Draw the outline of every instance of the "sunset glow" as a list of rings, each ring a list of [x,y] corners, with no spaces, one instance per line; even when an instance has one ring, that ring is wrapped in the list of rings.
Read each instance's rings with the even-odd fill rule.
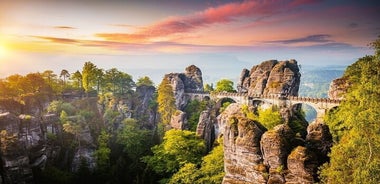
[[[305,64],[327,64],[348,65],[363,55],[372,53],[366,46],[380,35],[380,24],[378,20],[380,16],[380,3],[376,1],[340,1],[298,0],[270,1],[242,0],[233,1],[229,0],[185,1],[154,1],[134,2],[118,0],[103,1],[93,0],[74,1],[22,0],[9,1],[0,1],[0,34],[7,38],[14,54],[8,55],[4,44],[0,48],[2,63],[7,62],[9,66],[16,61],[21,64],[27,62],[18,60],[20,55],[27,58],[29,65],[32,61],[36,65],[32,71],[48,69],[59,70],[64,67],[70,70],[76,70],[88,59],[99,65],[113,67],[124,67],[133,72],[137,69],[156,68],[164,62],[176,61],[180,68],[188,64],[211,62],[218,62],[225,67],[242,65],[249,68],[253,64],[270,59],[286,59],[293,58]],[[20,66],[15,65],[7,70],[0,68],[0,78],[12,72],[31,72]],[[231,60],[208,60],[208,58],[235,58]],[[136,65],[135,60],[144,61],[151,65],[141,62]]]
[[[5,57],[7,54],[7,50],[4,45],[0,44],[0,58],[5,58]]]

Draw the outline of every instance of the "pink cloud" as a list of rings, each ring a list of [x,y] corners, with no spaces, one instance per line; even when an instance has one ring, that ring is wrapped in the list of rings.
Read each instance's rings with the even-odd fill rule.
[[[185,33],[214,24],[221,23],[229,23],[235,21],[240,18],[248,17],[252,16],[258,18],[266,17],[278,12],[283,11],[284,7],[289,7],[293,1],[288,2],[268,1],[261,1],[245,0],[247,1],[229,3],[215,7],[209,8],[199,12],[186,16],[171,17],[151,25],[142,28],[138,31],[131,34],[117,33],[100,33],[95,35],[108,40],[117,41],[149,41],[150,38],[164,37],[175,34]],[[313,0],[295,0],[292,6],[298,6],[309,3]]]

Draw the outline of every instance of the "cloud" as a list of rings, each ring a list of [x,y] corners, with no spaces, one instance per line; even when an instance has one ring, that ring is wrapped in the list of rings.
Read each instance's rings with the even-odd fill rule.
[[[67,26],[55,26],[52,28],[59,29],[77,29],[75,27]]]
[[[65,38],[50,37],[42,36],[33,36],[31,37],[47,40],[55,43],[68,44],[78,43],[78,40]]]
[[[305,42],[310,43],[324,43],[331,42],[331,40],[327,39],[331,37],[331,35],[325,34],[314,34],[316,35],[311,35],[304,37],[291,39],[283,40],[268,41],[267,43],[273,43],[288,44],[305,43]]]
[[[170,36],[175,36],[193,31],[197,29],[209,26],[215,24],[225,24],[240,20],[239,19],[248,17],[258,19],[271,16],[271,15],[285,11],[295,7],[316,2],[315,0],[306,0],[284,1],[279,2],[275,1],[262,1],[246,0],[241,2],[233,2],[214,7],[208,8],[202,11],[186,16],[176,16],[165,19],[154,24],[143,27],[133,33],[99,33],[94,35],[96,36],[111,41],[138,42],[151,42],[160,39],[168,40]]]

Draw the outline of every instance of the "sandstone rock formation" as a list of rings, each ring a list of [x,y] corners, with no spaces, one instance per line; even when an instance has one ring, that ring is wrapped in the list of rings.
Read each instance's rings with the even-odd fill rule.
[[[309,149],[313,152],[314,152],[317,157],[319,164],[323,164],[324,162],[328,161],[328,153],[329,153],[333,143],[332,136],[327,125],[322,122],[315,121],[308,125],[307,132],[308,132],[305,140]]]
[[[204,139],[206,143],[207,150],[211,150],[212,147],[216,137],[215,138],[216,132],[215,134],[216,125],[216,121],[214,117],[212,116],[211,109],[203,111],[202,111],[200,115],[199,120],[196,131],[197,135]]]
[[[47,159],[50,154],[48,151],[53,149],[47,146],[45,137],[46,131],[46,127],[41,125],[52,125],[53,122],[44,122],[32,116],[23,114],[18,116],[9,112],[0,114],[0,154],[3,172],[1,174],[5,183],[33,183],[33,174],[32,169],[37,167],[41,169],[45,167]]]
[[[343,77],[333,80],[330,84],[330,85],[328,93],[328,97],[332,99],[343,99],[343,96],[347,91],[350,85],[347,77]]]
[[[186,113],[182,111],[178,110],[177,110],[171,118],[170,125],[171,128],[181,130],[185,130],[187,128],[188,124],[186,117]]]
[[[266,183],[266,176],[265,178],[266,169],[264,165],[260,147],[260,140],[262,135],[266,130],[262,125],[257,122],[247,119],[242,112],[239,104],[231,104],[218,118],[220,126],[220,131],[223,132],[224,142],[224,165],[226,174],[223,180],[223,184],[242,183]]]
[[[285,170],[288,155],[290,152],[292,147],[291,143],[294,136],[293,132],[288,125],[282,124],[277,126],[272,130],[265,132],[262,137],[260,143],[261,145],[262,155],[264,159],[264,164],[269,170],[269,176],[268,183],[277,183],[285,181],[282,175],[281,171]]]
[[[141,119],[144,127],[148,128],[149,129],[154,129],[154,128],[156,124],[156,115],[157,117],[156,110],[151,105],[151,104],[154,100],[155,91],[155,87],[151,86],[146,86],[142,85],[144,86],[139,86],[136,88],[136,92],[138,101],[135,105],[135,107],[133,111],[134,112],[132,116],[137,119]]]
[[[296,184],[300,183],[305,184],[311,184],[315,182],[314,177],[312,177],[316,174],[316,170],[318,166],[316,159],[313,153],[313,152],[308,151],[306,147],[298,146],[298,147],[294,149],[288,157],[287,163],[288,173],[285,177],[286,179],[286,183],[289,184]]]
[[[288,96],[298,96],[298,92],[300,81],[301,74],[300,74],[298,66],[297,61],[293,60],[285,61],[270,60],[264,62],[259,65],[254,66],[249,72],[248,69],[243,69],[237,86],[238,92],[248,92],[249,94],[272,95],[278,95],[280,94]]]
[[[169,79],[173,88],[174,96],[175,96],[177,109],[182,110],[185,106],[187,104],[188,98],[184,93],[186,92],[199,91],[203,91],[203,84],[202,73],[200,69],[194,65],[192,65],[186,68],[184,73],[170,73],[165,75],[165,78]]]
[[[47,107],[49,103],[48,99],[44,98],[41,101],[33,100],[31,96],[24,104],[18,104],[17,100],[9,104],[10,100],[0,102],[0,164],[0,173],[2,180],[6,183],[34,183],[34,177],[33,172],[43,170],[45,166],[55,164],[59,166],[70,164],[71,171],[76,171],[80,164],[82,157],[86,160],[91,170],[95,165],[94,153],[95,147],[94,140],[91,134],[89,125],[84,126],[80,133],[76,136],[82,145],[79,149],[68,150],[63,148],[62,142],[63,140],[63,129],[62,125],[59,121],[59,116],[55,114],[49,114],[45,115],[42,113]],[[93,107],[97,111],[96,104],[97,98],[82,103]],[[74,154],[74,159],[70,158],[70,154]],[[74,153],[69,153],[71,151]]]
[[[290,118],[288,122],[278,125],[269,131],[259,123],[246,117],[242,110],[242,106],[234,102],[226,108],[218,117],[218,121],[219,133],[224,137],[224,150],[225,176],[222,183],[277,183],[281,184],[310,183],[318,182],[317,174],[317,170],[320,165],[327,161],[327,155],[332,144],[332,138],[327,126],[320,122],[315,122],[309,125],[307,129],[307,136],[302,136],[296,132],[289,126],[295,118]]]

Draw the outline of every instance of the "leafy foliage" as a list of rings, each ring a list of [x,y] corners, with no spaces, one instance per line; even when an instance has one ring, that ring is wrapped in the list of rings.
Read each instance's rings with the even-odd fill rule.
[[[184,110],[186,112],[189,126],[189,130],[194,131],[196,130],[199,119],[200,113],[205,110],[206,110],[207,106],[207,101],[201,101],[194,99],[196,100],[190,100],[186,106]]]
[[[233,85],[234,83],[230,80],[226,79],[222,79],[216,83],[216,87],[215,90],[217,92],[235,92]]]
[[[147,76],[142,77],[138,78],[137,83],[136,81],[136,86],[143,86],[141,85],[150,86],[154,86],[154,84],[152,80]]]
[[[179,169],[187,163],[199,164],[201,163],[201,159],[206,150],[203,140],[196,136],[194,132],[178,130],[173,129],[166,132],[162,143],[153,147],[152,149],[154,156],[148,156],[143,159],[148,165],[151,168],[157,173],[163,175],[171,175],[178,171]]]
[[[330,162],[322,167],[321,174],[322,181],[329,183],[378,183],[380,180],[380,155],[378,154],[380,150],[380,127],[378,122],[380,118],[380,103],[376,99],[380,99],[380,61],[379,48],[375,47],[376,51],[374,56],[367,56],[360,59],[346,70],[345,75],[349,77],[351,85],[349,92],[345,96],[345,101],[342,102],[337,110],[333,112],[327,119],[328,125],[332,128],[336,143],[331,149]],[[374,42],[375,45],[380,43],[380,38]]]
[[[199,169],[197,164],[189,163],[185,164],[181,169],[172,176],[169,182],[173,184],[177,183],[192,184],[201,184],[205,183],[210,184],[217,184],[221,183],[224,176],[224,158],[223,145],[219,144],[207,155],[202,158],[202,163]]]
[[[161,123],[164,124],[169,124],[171,119],[172,114],[176,111],[176,108],[174,95],[172,87],[170,84],[170,82],[168,79],[164,78],[159,86],[157,91],[158,93],[157,99],[158,105],[158,112],[160,113],[161,117]]]
[[[83,67],[82,72],[82,76],[83,88],[84,88],[86,92],[88,92],[92,90],[95,82],[96,76],[97,66],[91,62],[86,62]]]
[[[280,114],[278,109],[275,107],[270,107],[272,108],[263,109],[259,109],[258,112],[259,116],[258,117],[258,121],[268,129],[273,129],[275,126],[283,123],[283,119]]]

